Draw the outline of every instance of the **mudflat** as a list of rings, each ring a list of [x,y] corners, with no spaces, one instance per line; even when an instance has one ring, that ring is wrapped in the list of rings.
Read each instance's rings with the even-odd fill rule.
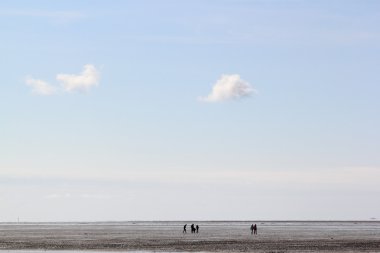
[[[104,222],[82,223],[0,223],[0,250],[86,250],[117,251],[147,251],[170,252],[282,252],[380,252],[380,221],[328,221],[324,222],[286,221],[222,221],[213,222],[199,221],[163,221],[161,222]],[[250,228],[251,223],[256,223],[258,227],[258,235],[251,235]],[[190,227],[192,223],[200,225],[199,233],[190,233]],[[188,224],[187,233],[183,233],[183,224]]]

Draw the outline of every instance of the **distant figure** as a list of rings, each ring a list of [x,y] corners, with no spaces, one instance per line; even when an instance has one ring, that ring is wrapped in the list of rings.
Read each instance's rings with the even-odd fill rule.
[[[257,234],[257,225],[255,223],[253,227],[254,233],[256,236]]]
[[[200,232],[199,231],[199,227],[200,226],[196,225],[196,233]]]
[[[186,223],[183,228],[183,233],[187,233],[186,229],[187,225]]]
[[[251,232],[252,235],[254,230],[254,225],[252,224],[250,228]]]
[[[195,227],[193,223],[191,226],[191,233],[195,233]]]

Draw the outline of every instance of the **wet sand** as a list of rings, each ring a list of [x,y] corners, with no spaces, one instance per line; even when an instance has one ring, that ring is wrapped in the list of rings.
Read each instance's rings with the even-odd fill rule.
[[[251,235],[249,227],[252,222],[188,222],[120,222],[84,223],[0,223],[0,250],[29,250],[33,249],[54,250],[82,250],[121,251],[198,252],[337,252],[380,252],[380,221],[356,222],[277,222],[269,221],[255,222],[258,226],[258,236]],[[201,225],[198,235],[190,233],[190,227],[192,223]],[[188,223],[187,234],[183,234],[182,231],[184,223]]]

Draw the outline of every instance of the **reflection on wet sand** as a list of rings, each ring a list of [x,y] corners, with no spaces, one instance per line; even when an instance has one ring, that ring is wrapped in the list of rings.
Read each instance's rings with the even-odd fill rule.
[[[285,221],[279,222],[265,221],[214,222],[196,221],[183,221],[179,222],[109,222],[87,223],[0,223],[0,250],[89,250],[106,251],[113,250],[139,252],[152,252],[156,251],[167,252],[181,252],[185,251],[200,252],[204,251],[211,252],[220,251],[271,252],[275,251],[288,252],[321,252],[350,252],[380,251],[380,222],[376,221],[348,222],[297,222]],[[198,224],[202,229],[197,233],[183,233],[184,224]],[[256,235],[251,235],[251,224],[256,224],[260,232]]]

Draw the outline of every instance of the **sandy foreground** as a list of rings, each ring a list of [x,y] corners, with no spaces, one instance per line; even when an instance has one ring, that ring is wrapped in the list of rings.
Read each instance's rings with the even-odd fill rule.
[[[217,252],[221,251],[228,252],[380,252],[380,222],[376,221],[362,222],[281,222],[263,221],[258,223],[258,235],[254,236],[249,232],[250,222],[115,222],[91,223],[0,223],[0,250],[83,250],[112,251],[185,252]],[[191,223],[199,224],[200,230],[198,234],[189,233]],[[188,224],[188,233],[183,235],[182,231],[184,223]]]

